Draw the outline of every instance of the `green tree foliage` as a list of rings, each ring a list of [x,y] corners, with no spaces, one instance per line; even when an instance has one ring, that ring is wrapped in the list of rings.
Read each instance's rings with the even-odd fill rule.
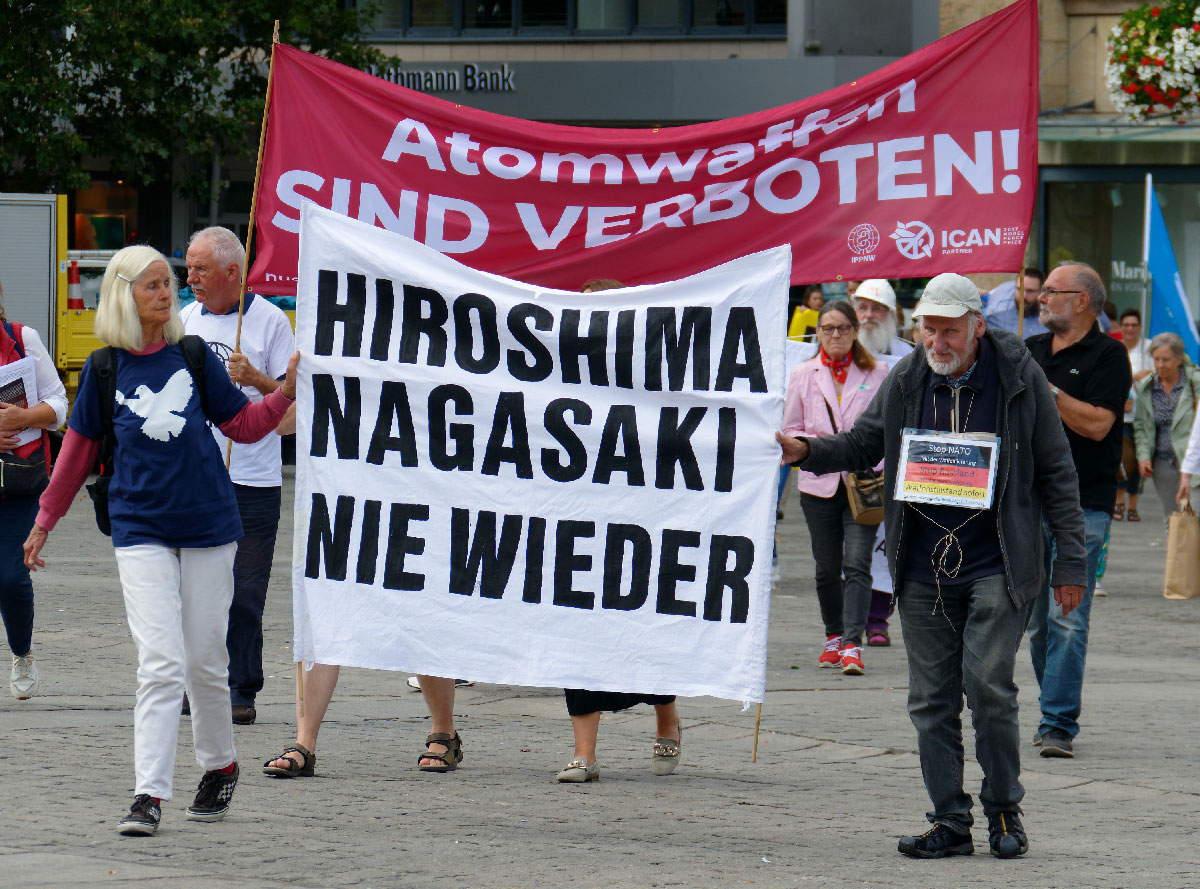
[[[196,196],[206,191],[210,159],[214,156],[255,155],[261,122],[274,20],[280,20],[280,41],[362,69],[383,62],[382,55],[361,39],[375,12],[372,6],[327,0],[0,0],[4,20],[0,37],[0,186],[5,190],[48,191],[85,187],[96,158],[106,158],[112,172],[138,185],[169,178],[173,167],[187,171],[178,186]]]

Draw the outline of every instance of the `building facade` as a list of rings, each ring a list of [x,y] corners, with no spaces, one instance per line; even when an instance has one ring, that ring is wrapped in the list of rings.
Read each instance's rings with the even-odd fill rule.
[[[800,100],[847,83],[1007,5],[1003,0],[383,0],[370,39],[390,60],[376,75],[448,100],[513,117],[584,126],[629,127],[673,126],[732,117]],[[1102,272],[1119,307],[1138,304],[1141,290],[1141,227],[1145,172],[1153,173],[1188,292],[1195,306],[1200,289],[1200,124],[1159,121],[1138,125],[1123,122],[1110,102],[1103,74],[1107,35],[1121,13],[1137,5],[1126,0],[1041,0],[1039,193],[1027,261],[1047,268],[1064,259],[1088,260]],[[167,251],[181,250],[194,227],[214,222],[244,231],[248,218],[253,175],[253,157],[229,160],[213,177],[222,181],[218,200],[199,206],[155,192],[145,195],[107,180],[75,196],[76,234],[81,240],[103,225],[110,201],[121,201],[136,228]]]

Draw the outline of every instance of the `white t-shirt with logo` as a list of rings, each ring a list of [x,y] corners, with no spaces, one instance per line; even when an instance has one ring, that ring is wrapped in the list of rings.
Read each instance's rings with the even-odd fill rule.
[[[295,349],[295,339],[287,314],[264,298],[247,294],[247,304],[243,315],[240,350],[255,368],[271,378],[280,379],[286,372],[288,362]],[[277,487],[282,485],[280,436],[271,433],[257,443],[233,443],[229,469],[232,481],[236,484],[258,487]],[[237,339],[238,315],[236,311],[221,316],[204,311],[199,303],[192,303],[182,309],[181,316],[187,333],[202,337],[226,368]],[[224,458],[227,445],[227,438],[215,427],[211,430]],[[255,387],[240,387],[251,402],[259,402],[264,397]]]

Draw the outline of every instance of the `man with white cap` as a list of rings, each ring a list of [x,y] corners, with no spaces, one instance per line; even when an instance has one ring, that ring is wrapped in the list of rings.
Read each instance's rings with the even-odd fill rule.
[[[979,800],[987,817],[989,850],[1000,859],[1025,854],[1029,845],[1019,817],[1022,798],[1015,659],[1043,572],[1042,513],[1057,546],[1053,567],[1054,598],[1067,613],[1082,600],[1087,571],[1082,516],[1074,468],[1044,374],[1015,335],[987,330],[976,285],[958,274],[942,274],[931,280],[915,310],[922,343],[895,368],[853,428],[832,436],[804,440],[775,433],[785,462],[818,473],[869,468],[884,459],[886,548],[903,628],[910,673],[909,714],[916,728],[923,778],[934,808],[926,816],[933,826],[926,834],[901,838],[898,851],[913,857],[936,858],[973,853],[971,797],[963,791],[962,701],[965,693],[976,735],[976,756],[985,776]],[[969,465],[967,482],[978,489],[978,507],[948,504],[910,484],[897,485],[902,456],[909,458],[906,478],[914,477],[912,461],[925,460],[920,472],[956,472]],[[938,458],[949,438],[964,443],[973,463]]]
[[[862,282],[853,295],[853,303],[860,325],[858,340],[874,357],[893,356],[902,357],[913,350],[913,346],[898,336],[897,301],[894,289],[886,279],[870,279]]]

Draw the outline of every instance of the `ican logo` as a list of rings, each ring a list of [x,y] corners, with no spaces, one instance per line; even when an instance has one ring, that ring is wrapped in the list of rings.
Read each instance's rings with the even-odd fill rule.
[[[876,259],[875,253],[880,241],[880,233],[874,225],[867,223],[857,225],[851,229],[847,239],[847,245],[854,255],[851,259],[852,263],[871,261]]]
[[[1002,229],[998,228],[942,230],[940,245],[942,254],[968,254],[973,253],[975,247],[992,246],[1000,246]]]
[[[932,229],[922,221],[898,222],[897,228],[889,237],[895,240],[898,251],[905,257],[911,260],[931,257],[934,243],[934,235]]]

